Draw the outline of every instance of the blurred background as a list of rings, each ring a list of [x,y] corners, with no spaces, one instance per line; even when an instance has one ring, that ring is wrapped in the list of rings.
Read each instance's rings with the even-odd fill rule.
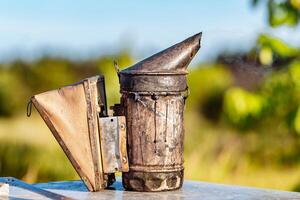
[[[116,59],[122,69],[136,62],[178,42],[198,32],[203,31],[202,47],[189,68],[190,73],[188,77],[191,93],[187,101],[185,121],[186,126],[185,145],[185,177],[189,179],[296,191],[300,191],[300,24],[300,0],[248,0],[206,1],[133,1],[84,1],[80,2],[55,0],[49,1],[20,1],[13,0],[0,3],[0,176],[13,176],[28,182],[38,182],[79,179],[75,172],[52,135],[35,110],[30,118],[26,118],[26,104],[32,95],[73,83],[85,78],[101,73],[105,76],[109,106],[117,103],[120,98],[118,80],[112,63]]]

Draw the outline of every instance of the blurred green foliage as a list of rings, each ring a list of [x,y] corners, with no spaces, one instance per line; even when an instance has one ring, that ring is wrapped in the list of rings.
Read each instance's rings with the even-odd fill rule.
[[[291,130],[297,126],[295,123],[300,100],[299,92],[300,64],[300,52],[299,48],[292,47],[280,40],[266,35],[261,35],[258,39],[256,48],[259,54],[259,60],[261,65],[266,64],[266,60],[269,60],[268,65],[270,65],[276,70],[269,71],[258,88],[253,91],[247,91],[242,88],[232,88],[226,92],[224,104],[224,111],[230,121],[235,125],[239,127],[244,127],[249,126],[251,129],[255,125],[252,123],[258,120],[263,120],[267,118],[276,118],[291,125]],[[272,56],[270,60],[268,54],[266,59],[261,53],[266,47]]]
[[[275,38],[265,34],[263,34],[258,37],[257,46],[258,50],[259,48],[259,58],[262,65],[272,65],[274,60],[278,59],[285,60],[290,60],[299,57],[299,52],[300,52],[299,48],[296,48],[289,45],[285,43],[281,40],[277,38]]]
[[[269,23],[272,27],[276,27],[284,25],[290,26],[294,26],[298,24],[300,17],[300,1],[298,0],[267,0],[268,17],[268,21]],[[259,2],[267,2],[264,0],[252,0],[252,4],[256,6]]]
[[[20,112],[25,112],[26,107],[26,103],[32,95],[57,88],[74,83],[84,78],[98,74],[102,74],[106,77],[106,84],[109,89],[108,94],[109,100],[112,104],[118,102],[119,98],[119,87],[115,84],[119,81],[113,65],[114,60],[118,62],[120,66],[129,66],[133,61],[131,56],[127,51],[123,51],[116,55],[107,55],[93,60],[83,61],[78,61],[78,62],[60,58],[54,58],[44,57],[38,60],[31,62],[27,62],[19,60],[6,64],[0,65],[0,116],[12,116]]]
[[[209,119],[214,121],[218,120],[222,112],[222,107],[223,97],[225,90],[231,86],[233,82],[231,73],[224,65],[218,64],[203,64],[191,70],[189,75],[188,82],[190,92],[190,96],[188,100],[187,113],[191,110],[197,110],[200,114]]]
[[[233,87],[226,92],[224,102],[224,111],[231,122],[239,127],[244,127],[251,126],[255,120],[259,119],[262,115],[265,105],[266,107],[266,102],[264,98],[261,96],[257,94],[249,92],[241,88],[235,87]]]
[[[50,180],[62,180],[67,177],[70,179],[74,179],[77,178],[74,170],[69,162],[67,162],[65,157],[60,151],[62,150],[58,149],[41,148],[41,146],[20,141],[14,141],[5,139],[1,141],[0,150],[0,168],[1,176],[7,176],[18,177],[24,179],[31,182],[35,181],[46,182]]]
[[[17,110],[21,108],[22,106],[22,101],[20,102],[21,98],[23,100],[26,95],[27,88],[22,86],[21,80],[17,78],[15,74],[9,71],[8,69],[0,68],[0,116],[10,116],[13,114],[13,110]]]

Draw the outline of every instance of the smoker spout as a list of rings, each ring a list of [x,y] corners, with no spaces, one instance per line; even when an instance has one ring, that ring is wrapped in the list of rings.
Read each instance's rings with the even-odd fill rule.
[[[201,32],[191,37],[160,52],[120,72],[119,74],[121,90],[121,104],[127,120],[127,143],[129,163],[129,171],[122,174],[123,185],[125,189],[139,191],[157,191],[174,190],[180,188],[183,182],[183,163],[184,107],[188,92],[187,77],[187,67],[199,49],[200,48]]]
[[[199,49],[200,48],[200,44],[202,33],[199,33],[190,37],[185,40],[170,47],[141,61],[134,65],[122,71],[121,70],[121,74],[157,74],[155,73],[164,74],[187,74],[187,68],[189,64]]]

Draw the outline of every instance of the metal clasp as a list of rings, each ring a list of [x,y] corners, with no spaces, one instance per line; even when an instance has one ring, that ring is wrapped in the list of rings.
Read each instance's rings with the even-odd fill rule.
[[[31,97],[29,101],[27,104],[27,111],[26,109],[27,113],[26,112],[28,118],[29,116],[30,118],[32,111],[32,102],[33,104]]]

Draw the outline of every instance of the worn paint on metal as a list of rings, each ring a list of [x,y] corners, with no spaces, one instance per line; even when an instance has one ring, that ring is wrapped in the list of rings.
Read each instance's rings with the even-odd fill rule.
[[[102,160],[104,173],[114,173],[118,171],[124,172],[128,171],[128,161],[126,149],[126,121],[124,115],[119,117],[107,117],[99,118],[100,135],[101,145]]]
[[[132,66],[120,72],[119,73],[121,89],[121,105],[117,108],[124,108],[122,113],[117,109],[117,112],[125,114],[127,123],[127,143],[129,162],[129,172],[123,174],[123,184],[126,189],[138,191],[154,191],[173,190],[181,187],[183,180],[183,150],[184,128],[183,118],[186,95],[188,89],[186,77],[187,73],[187,66],[200,48],[201,33],[193,36]]]

